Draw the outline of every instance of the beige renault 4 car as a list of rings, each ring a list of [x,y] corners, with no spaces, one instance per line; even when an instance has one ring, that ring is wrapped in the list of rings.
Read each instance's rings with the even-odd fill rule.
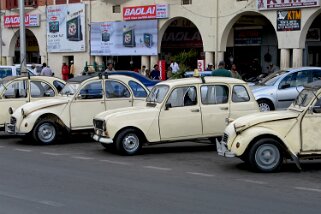
[[[9,108],[11,112],[12,111],[17,108],[26,103],[42,99],[46,99],[56,97],[62,89],[66,83],[66,82],[60,79],[54,77],[40,76],[30,76],[29,78],[26,76],[11,76],[0,80],[0,130],[4,130],[5,124],[7,121],[8,123],[10,119]]]
[[[93,129],[92,119],[95,115],[106,110],[124,107],[143,105],[148,94],[148,89],[141,83],[134,78],[122,75],[104,76],[81,76],[70,79],[61,92],[61,95],[54,99],[37,101],[26,104],[18,108],[12,115],[9,123],[6,127],[6,131],[9,133],[23,135],[31,135],[35,141],[44,144],[50,144],[56,141],[59,134],[88,129]]]
[[[221,142],[217,142],[217,151],[219,155],[227,157],[239,157],[251,166],[255,170],[263,172],[271,172],[279,170],[284,160],[288,159],[292,159],[300,169],[299,160],[308,159],[321,159],[321,145],[320,141],[321,137],[320,127],[321,121],[321,81],[317,81],[307,86],[298,96],[294,103],[285,111],[263,112],[238,118],[230,124],[226,128]]]
[[[124,154],[131,155],[136,154],[141,148],[144,143],[150,144],[189,140],[203,138],[209,138],[215,141],[215,137],[221,137],[226,126],[226,118],[235,118],[259,111],[258,105],[247,84],[240,80],[231,78],[215,77],[204,77],[202,78],[191,78],[175,80],[170,80],[157,84],[151,91],[147,98],[145,106],[126,108],[104,112],[97,115],[94,119],[95,134],[93,138],[107,148],[114,145],[118,151]]]

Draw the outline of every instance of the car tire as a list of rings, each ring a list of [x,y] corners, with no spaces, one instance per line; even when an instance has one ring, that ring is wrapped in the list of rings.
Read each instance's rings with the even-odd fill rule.
[[[275,109],[273,104],[270,100],[264,99],[260,99],[262,100],[258,100],[258,105],[261,112],[270,111],[274,110]]]
[[[254,170],[261,172],[274,172],[279,170],[280,169],[283,162],[283,154],[278,141],[272,138],[263,138],[254,143],[252,147],[250,148],[248,157],[249,163]]]
[[[141,137],[139,135],[135,129],[130,129],[130,128],[122,131],[118,134],[115,140],[116,146],[116,150],[120,153],[124,155],[134,155],[140,152],[142,145]]]
[[[59,130],[57,126],[54,122],[50,120],[44,119],[45,120],[40,120],[36,125],[33,130],[32,133],[33,138],[37,143],[45,145],[54,144],[57,139]]]

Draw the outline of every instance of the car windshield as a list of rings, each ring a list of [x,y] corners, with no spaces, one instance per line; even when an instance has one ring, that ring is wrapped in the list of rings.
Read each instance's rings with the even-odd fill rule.
[[[294,105],[297,105],[302,107],[306,107],[311,101],[313,99],[316,97],[315,92],[314,90],[310,89],[305,89],[301,91],[300,94],[299,94],[294,102]]]
[[[281,70],[276,72],[275,72],[269,75],[262,80],[257,84],[262,85],[264,85],[271,86],[275,84],[276,82],[280,77],[282,75],[288,72],[289,71]]]
[[[164,85],[158,85],[154,87],[153,87],[149,95],[146,100],[148,102],[160,103],[163,102],[164,99],[168,91],[169,87],[170,86]]]
[[[80,84],[74,83],[67,83],[61,91],[60,94],[63,95],[74,95],[79,87]]]

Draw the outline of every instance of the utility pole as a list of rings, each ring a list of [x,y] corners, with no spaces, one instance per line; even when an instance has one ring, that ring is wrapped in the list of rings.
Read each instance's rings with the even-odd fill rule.
[[[24,0],[19,0],[19,5],[18,3],[19,8],[20,24],[20,58],[21,74],[24,75],[27,73],[26,64],[26,40],[25,23],[25,9]]]

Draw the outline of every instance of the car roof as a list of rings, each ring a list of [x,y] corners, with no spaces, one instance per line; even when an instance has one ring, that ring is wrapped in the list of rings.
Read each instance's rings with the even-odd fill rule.
[[[98,74],[100,73],[93,73],[95,74],[89,75],[77,76],[73,78],[68,80],[68,82],[77,83],[81,83],[87,80],[92,79],[99,79]],[[142,83],[138,80],[137,79],[130,76],[118,74],[114,74],[116,75],[108,75],[108,79],[113,79],[125,81],[134,80],[140,82],[143,86],[143,83]]]
[[[202,82],[202,78],[198,77],[192,77],[188,78],[176,79],[168,80],[164,81],[158,84],[166,84],[172,86],[190,84],[201,84]],[[223,77],[219,77],[215,76],[215,77],[209,76],[203,77],[204,81],[205,79],[205,83],[217,83],[236,84],[246,84],[243,80],[235,79],[237,78]]]
[[[302,67],[294,68],[284,69],[290,72],[294,72],[304,70],[321,70],[321,67],[316,67],[308,66],[310,67],[306,66],[308,67]]]
[[[31,80],[36,79],[45,80],[49,81],[60,80],[61,82],[65,82],[65,81],[61,79],[56,77],[44,76],[30,76],[30,78]],[[21,76],[8,76],[2,79],[2,83],[6,83],[13,80],[23,78],[28,78],[27,76],[23,76],[19,75]]]

